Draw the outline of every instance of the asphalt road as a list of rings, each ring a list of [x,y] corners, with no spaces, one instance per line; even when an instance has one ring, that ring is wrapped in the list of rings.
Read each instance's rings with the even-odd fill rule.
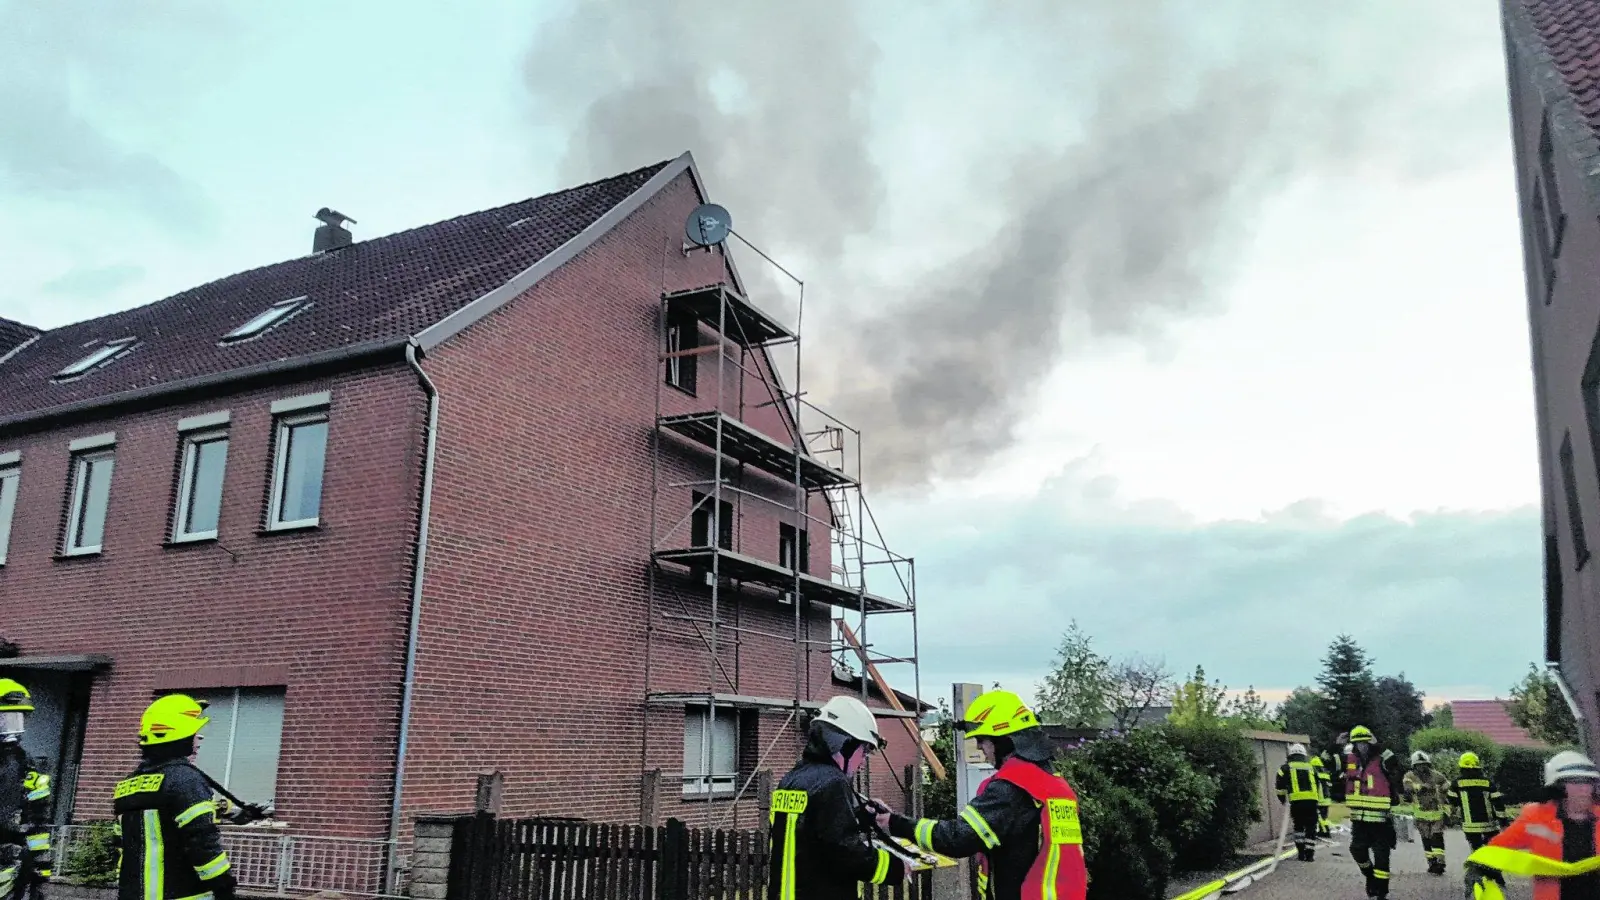
[[[1269,878],[1254,884],[1232,896],[1244,900],[1363,900],[1365,893],[1364,879],[1347,852],[1348,836],[1338,836],[1336,846],[1319,845],[1316,861],[1309,863],[1300,862],[1292,857],[1280,863],[1276,872]],[[1393,854],[1391,864],[1392,872],[1389,896],[1392,900],[1462,900],[1464,896],[1462,863],[1468,854],[1468,845],[1460,832],[1447,832],[1446,842],[1448,873],[1442,876],[1428,875],[1421,842],[1400,842]],[[1508,879],[1508,900],[1531,900],[1531,890],[1527,880]]]

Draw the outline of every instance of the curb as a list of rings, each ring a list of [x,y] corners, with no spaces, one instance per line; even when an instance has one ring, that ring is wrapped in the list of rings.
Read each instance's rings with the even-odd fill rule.
[[[1173,898],[1169,900],[1212,900],[1223,895],[1235,893],[1256,881],[1261,870],[1275,868],[1277,863],[1297,854],[1297,850],[1291,849],[1264,858],[1244,868],[1225,875],[1221,878]]]

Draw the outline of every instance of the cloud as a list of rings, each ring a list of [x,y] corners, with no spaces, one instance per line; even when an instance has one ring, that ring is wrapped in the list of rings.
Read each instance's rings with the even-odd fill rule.
[[[586,2],[543,26],[530,49],[524,80],[544,124],[571,132],[565,167],[570,177],[593,177],[691,148],[747,233],[823,275],[836,297],[839,343],[824,344],[811,386],[854,422],[874,425],[868,469],[879,487],[968,472],[1005,449],[1041,383],[1062,358],[1106,340],[1157,340],[1174,319],[1216,310],[1264,202],[1297,180],[1394,169],[1420,179],[1496,152],[1507,143],[1497,7],[1489,0],[1279,5],[1269,13],[1251,0],[1016,2],[974,18],[953,4],[916,7],[960,39],[882,46],[913,26],[910,5],[869,10],[858,4],[749,0],[708,18],[691,2]],[[890,205],[918,198],[892,192],[894,171],[954,148],[935,178],[911,181],[904,191],[939,196],[941,214],[894,238],[940,247],[910,271],[888,276],[861,260],[887,248]],[[886,160],[875,153],[899,106],[913,109],[920,141],[900,144],[906,158]]]
[[[98,299],[140,280],[145,276],[144,267],[131,264],[112,264],[100,266],[89,266],[72,269],[42,285],[40,289],[42,293],[60,297]]]
[[[1123,499],[1114,481],[1097,475],[1092,460],[1079,460],[1032,498],[1017,501],[970,499],[877,510],[898,549],[917,558],[923,689],[941,697],[952,681],[996,681],[1027,689],[1048,670],[1057,638],[1074,617],[1112,655],[1135,653],[1162,656],[1180,673],[1198,664],[1230,686],[1278,689],[1313,683],[1328,643],[1340,632],[1349,632],[1373,654],[1380,674],[1404,671],[1420,688],[1491,695],[1508,687],[1542,651],[1542,595],[1539,514],[1533,506],[1495,512],[1433,511],[1403,519],[1377,513],[1337,520],[1312,500],[1248,520],[1200,522],[1170,504]]]

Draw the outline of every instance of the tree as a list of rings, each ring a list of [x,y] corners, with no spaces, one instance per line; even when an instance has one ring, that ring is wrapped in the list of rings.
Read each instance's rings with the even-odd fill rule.
[[[1511,688],[1511,698],[1505,706],[1512,720],[1536,739],[1557,746],[1578,744],[1579,739],[1577,724],[1553,676],[1536,665],[1530,664],[1529,671],[1519,683]]]
[[[1215,725],[1222,720],[1227,698],[1227,689],[1218,681],[1207,681],[1203,666],[1198,666],[1187,681],[1177,687],[1168,719],[1173,725],[1188,726]]]
[[[1110,666],[1110,689],[1108,703],[1113,728],[1119,731],[1126,731],[1137,725],[1148,710],[1168,699],[1172,692],[1172,674],[1167,668],[1164,660],[1133,656],[1118,661]]]
[[[1232,700],[1226,709],[1226,718],[1241,727],[1258,730],[1275,730],[1281,727],[1275,716],[1269,713],[1266,701],[1254,690],[1253,686],[1249,686],[1244,694]]]
[[[1317,740],[1316,736],[1328,731],[1322,724],[1324,698],[1314,690],[1306,687],[1297,687],[1276,709],[1274,716],[1281,724],[1284,731],[1293,734],[1303,734],[1312,736],[1315,745],[1319,747],[1326,745],[1326,740]]]
[[[931,769],[925,771],[923,785],[924,814],[935,819],[953,818],[957,813],[955,778],[957,743],[953,717],[948,701],[941,699],[932,749],[945,768],[948,777],[941,780],[932,778]]]
[[[1035,693],[1035,712],[1045,722],[1079,728],[1096,728],[1101,726],[1111,712],[1113,687],[1111,663],[1092,648],[1093,639],[1073,620],[1063,635],[1058,647],[1053,671],[1047,677]]]
[[[1434,707],[1428,712],[1425,718],[1425,728],[1439,728],[1454,729],[1452,706],[1448,702]]]
[[[1402,673],[1395,676],[1381,676],[1375,683],[1376,707],[1371,721],[1367,723],[1384,745],[1397,750],[1405,748],[1412,734],[1422,729],[1425,723],[1422,694]]]
[[[1319,746],[1332,743],[1337,734],[1358,725],[1366,724],[1370,728],[1376,712],[1377,690],[1369,656],[1348,634],[1340,634],[1330,645],[1323,661],[1323,669],[1317,680],[1322,701],[1318,729],[1311,736]]]

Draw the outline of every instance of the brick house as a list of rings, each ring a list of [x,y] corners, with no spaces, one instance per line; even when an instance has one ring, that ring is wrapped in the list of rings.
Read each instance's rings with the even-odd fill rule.
[[[1510,103],[1535,388],[1544,526],[1546,659],[1562,677],[1564,688],[1584,720],[1585,743],[1594,740],[1600,713],[1600,575],[1591,553],[1600,533],[1600,165],[1600,22],[1589,3],[1576,0],[1502,0]]]
[[[135,763],[138,713],[158,691],[187,690],[213,702],[200,764],[248,799],[273,799],[291,830],[369,838],[403,835],[416,814],[470,810],[479,773],[503,773],[503,813],[749,824],[765,819],[756,783],[737,805],[731,797],[760,770],[785,771],[797,753],[808,711],[831,695],[862,689],[833,679],[833,616],[914,611],[913,599],[869,592],[862,563],[839,564],[834,545],[851,542],[840,497],[860,484],[809,450],[802,403],[785,393],[768,347],[795,335],[747,300],[726,246],[687,247],[684,221],[706,195],[690,155],[580,187],[353,244],[334,224],[319,231],[330,249],[224,278],[137,309],[42,332],[0,319],[0,635],[21,648],[0,670],[34,686],[40,704],[27,740],[57,771],[59,821],[105,818],[112,784]],[[911,762],[919,748],[902,740],[872,771]]]

